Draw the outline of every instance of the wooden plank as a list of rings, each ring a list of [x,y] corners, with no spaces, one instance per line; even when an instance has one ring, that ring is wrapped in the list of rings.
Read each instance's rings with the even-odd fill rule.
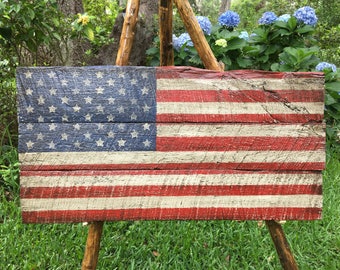
[[[174,56],[172,38],[173,33],[172,28],[172,22],[173,4],[172,0],[159,0],[159,26],[160,48],[160,66],[174,66]]]

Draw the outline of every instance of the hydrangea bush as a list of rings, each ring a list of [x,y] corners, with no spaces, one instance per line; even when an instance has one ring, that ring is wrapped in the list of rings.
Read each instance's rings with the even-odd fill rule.
[[[236,12],[228,11],[220,15],[216,25],[212,25],[207,17],[197,16],[198,21],[213,52],[218,61],[224,64],[225,70],[246,69],[253,69],[286,72],[309,71],[319,71],[325,73],[326,96],[325,99],[325,117],[328,124],[328,134],[338,133],[340,129],[340,75],[335,65],[326,62],[322,62],[318,57],[320,52],[313,35],[315,31],[318,19],[313,8],[306,6],[298,9],[292,14],[286,14],[278,15],[270,11],[266,12],[259,18],[257,27],[250,33],[237,28],[240,22],[240,17]],[[175,65],[189,65],[199,67],[203,67],[202,63],[188,34],[183,32],[179,37],[173,36],[173,42],[175,57]],[[155,47],[150,49],[148,52],[152,65],[159,65],[159,51],[155,42]]]

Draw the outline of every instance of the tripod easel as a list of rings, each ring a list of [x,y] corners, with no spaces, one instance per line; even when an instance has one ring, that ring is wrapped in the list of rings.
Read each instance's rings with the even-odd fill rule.
[[[217,61],[210,48],[202,32],[189,3],[187,0],[173,0],[176,6],[188,32],[203,63],[205,68],[218,71],[223,71],[223,69]],[[174,64],[173,58],[172,41],[172,10],[173,4],[172,0],[159,0],[159,17],[160,39],[160,66],[170,66]],[[116,64],[120,66],[127,65],[132,46],[135,28],[137,22],[139,7],[139,0],[128,0],[125,17]],[[276,249],[283,269],[288,270],[298,269],[297,265],[288,243],[281,225],[277,222],[273,220],[266,220],[266,224],[268,228]],[[82,270],[89,269],[96,269],[100,247],[100,243],[104,222],[98,221],[90,224],[89,229],[82,266]]]

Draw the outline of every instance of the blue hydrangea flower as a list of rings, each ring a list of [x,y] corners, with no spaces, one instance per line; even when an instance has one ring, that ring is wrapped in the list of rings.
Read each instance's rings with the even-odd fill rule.
[[[203,16],[196,16],[197,19],[200,26],[204,33],[204,34],[209,35],[211,34],[211,31],[212,25],[210,21],[207,17]]]
[[[277,18],[277,22],[278,21],[288,22],[288,21],[291,17],[291,15],[289,14],[284,14],[280,16]]]
[[[218,21],[220,25],[225,26],[229,28],[232,28],[237,27],[240,22],[240,18],[238,14],[235,12],[228,10],[219,16]]]
[[[184,33],[174,40],[173,38],[173,46],[175,49],[175,50],[179,51],[185,43],[188,46],[193,47],[193,42],[192,42],[189,34],[188,33]]]
[[[239,37],[239,38],[243,39],[247,41],[249,40],[249,35],[247,31],[241,31]]]
[[[265,12],[259,20],[258,23],[261,25],[269,25],[273,23],[277,20],[277,18],[276,13],[268,11],[270,12]]]
[[[294,16],[298,21],[304,23],[304,24],[313,26],[317,24],[318,19],[315,13],[315,10],[312,8],[308,6],[304,6],[306,7],[299,8],[299,9],[295,11]]]
[[[316,67],[315,69],[318,71],[323,71],[325,69],[330,69],[334,72],[338,71],[337,70],[336,66],[333,64],[326,62],[320,62]]]

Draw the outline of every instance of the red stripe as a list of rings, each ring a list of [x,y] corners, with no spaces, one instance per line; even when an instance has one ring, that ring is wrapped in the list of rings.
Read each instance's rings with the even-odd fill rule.
[[[156,150],[159,151],[238,151],[254,151],[279,150],[284,151],[288,150],[292,151],[307,150],[312,150],[323,149],[325,145],[325,138],[319,137],[301,137],[297,138],[289,137],[156,137]]]
[[[242,174],[277,174],[279,175],[294,174],[305,175],[303,174],[314,175],[319,175],[321,172],[305,171],[257,171],[235,170],[218,170],[207,169],[203,170],[95,170],[97,171],[88,170],[55,171],[42,170],[44,171],[32,170],[20,170],[20,177],[39,176],[45,176],[49,177],[58,176],[103,176],[126,175],[189,175],[206,175],[221,174],[225,175]]]
[[[191,185],[185,186],[170,186],[154,185],[150,186],[144,185],[146,186],[89,186],[67,187],[53,187],[49,188],[45,187],[34,187],[21,188],[21,198],[33,199],[38,198],[102,198],[123,197],[146,196],[207,196],[211,195],[218,196],[234,196],[238,195],[242,196],[253,195],[285,195],[308,194],[313,194],[322,195],[322,187],[319,185],[244,185],[234,185],[230,186],[226,185],[206,186]]]
[[[164,90],[160,91],[157,91],[157,102],[322,102],[324,99],[324,94],[322,90],[310,90],[306,91],[292,90],[265,91],[261,90],[237,90],[233,91],[227,90],[222,90],[218,91],[214,90]]]
[[[175,122],[176,123],[186,122],[195,123],[234,123],[236,122],[241,123],[275,123],[279,122],[286,123],[297,123],[320,122],[323,118],[323,114],[201,114],[157,114],[156,118],[156,122],[161,123]]]
[[[84,164],[62,165],[46,165],[42,166],[38,165],[25,165],[21,166],[21,170],[26,171],[58,171],[81,170],[149,170],[153,169],[158,170],[195,170],[199,169],[206,170],[210,169],[229,170],[237,169],[240,170],[249,170],[260,171],[264,170],[277,171],[293,170],[306,171],[323,170],[325,166],[325,162],[304,162],[302,163],[296,162],[278,163],[280,162],[262,163],[258,162],[246,163],[231,163],[178,163],[156,164]]]
[[[321,219],[321,208],[184,208],[160,209],[157,208],[153,209],[140,209],[118,210],[113,210],[59,211],[22,212],[23,223],[51,223],[82,222],[100,221],[104,220],[108,221],[121,220],[227,220],[310,220]]]
[[[168,67],[160,67],[156,68],[156,75],[157,79],[174,79],[178,78],[205,79],[242,79],[281,79],[308,78],[314,79],[324,78],[323,72],[274,72],[258,70],[233,70],[225,72],[214,71],[197,68],[186,66],[178,66],[176,67],[170,66]]]

